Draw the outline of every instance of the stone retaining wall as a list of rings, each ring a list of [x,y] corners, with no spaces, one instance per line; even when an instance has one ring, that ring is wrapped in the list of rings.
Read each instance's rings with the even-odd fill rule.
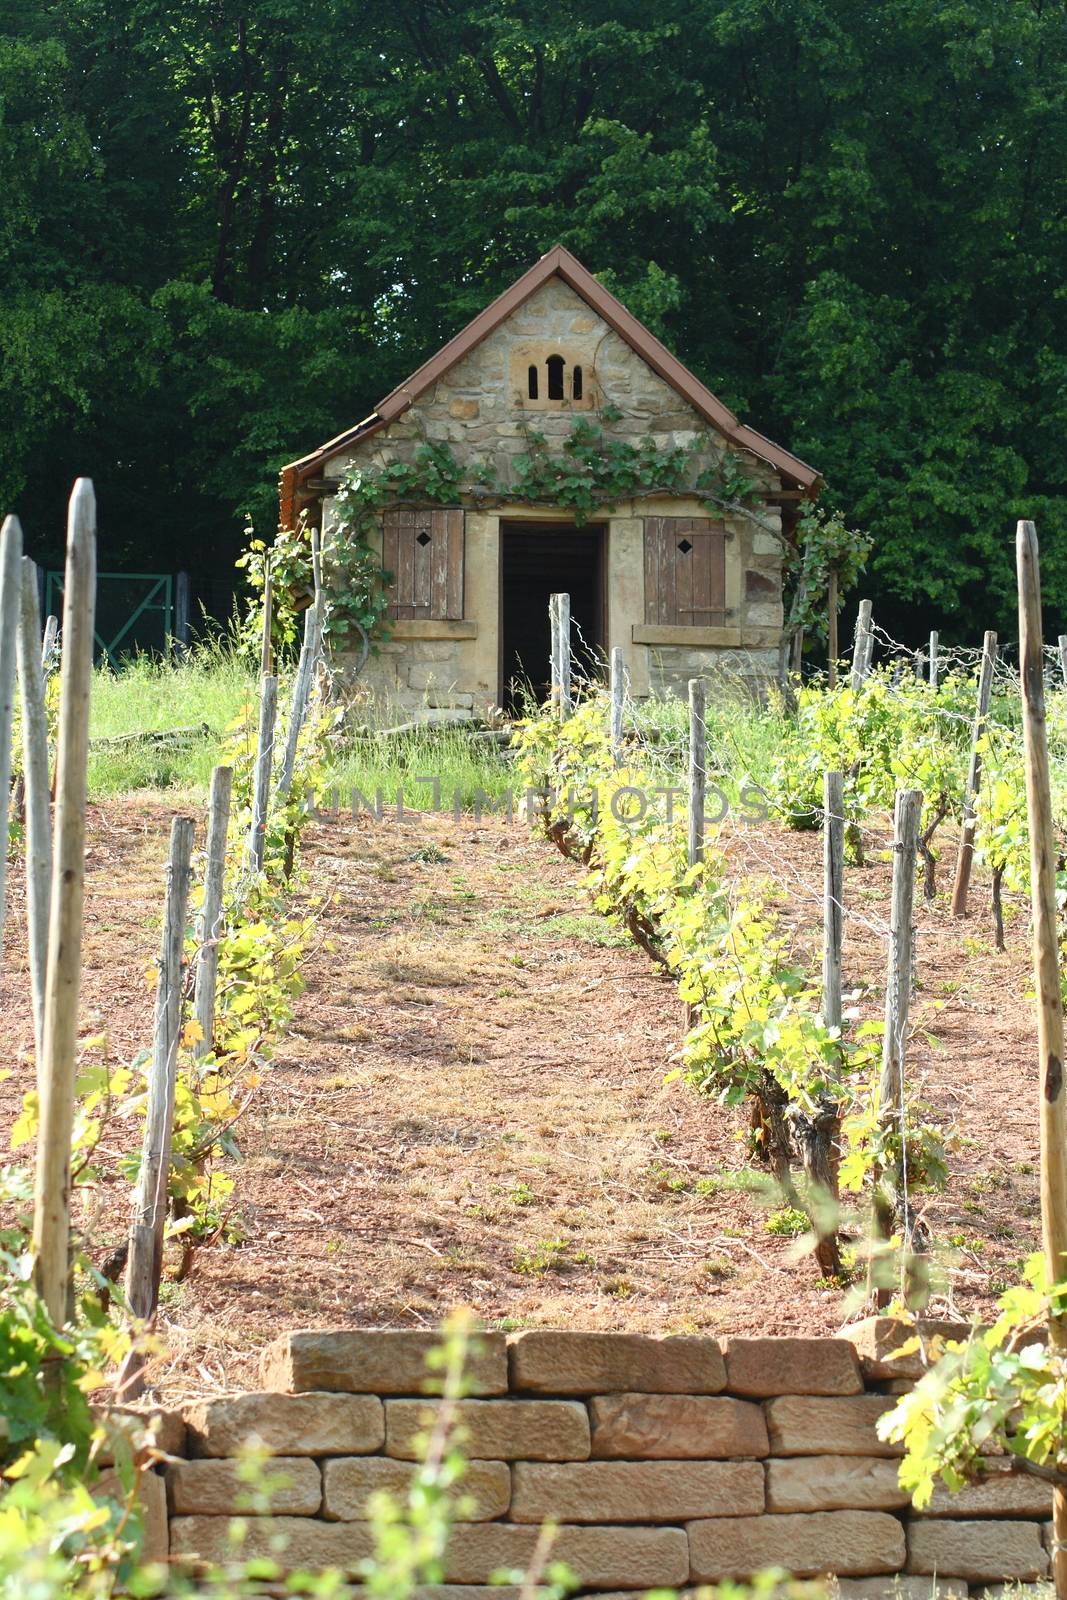
[[[994,1593],[999,1582],[1045,1578],[1051,1494],[1035,1480],[1000,1471],[956,1496],[940,1491],[926,1512],[915,1513],[897,1484],[896,1448],[877,1439],[875,1420],[920,1372],[916,1357],[893,1357],[903,1335],[889,1319],[869,1319],[835,1339],[666,1337],[533,1330],[516,1335],[484,1334],[468,1372],[472,1395],[458,1406],[469,1469],[461,1491],[466,1498],[447,1551],[441,1600],[466,1600],[499,1569],[527,1565],[544,1518],[560,1522],[553,1554],[576,1570],[584,1590],[630,1594],[652,1587],[688,1588],[780,1565],[798,1576],[837,1573],[840,1595],[922,1597]],[[382,1488],[402,1496],[416,1469],[418,1438],[435,1403],[422,1398],[433,1332],[344,1331],[288,1333],[266,1349],[262,1365],[263,1391],[196,1402],[183,1409],[184,1439],[168,1434],[175,1460],[165,1469],[171,1559],[226,1559],[230,1516],[245,1512],[248,1492],[235,1459],[255,1445],[277,1456],[267,1471],[284,1478],[269,1515],[249,1516],[245,1555],[271,1555],[280,1533],[291,1565],[352,1567],[372,1552],[367,1497]]]

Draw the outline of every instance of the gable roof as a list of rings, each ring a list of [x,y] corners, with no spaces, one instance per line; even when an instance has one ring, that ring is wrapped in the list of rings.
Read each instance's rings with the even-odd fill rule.
[[[283,526],[287,499],[291,510],[298,483],[339,450],[380,430],[398,417],[554,275],[559,277],[595,311],[634,351],[698,413],[733,444],[769,464],[794,486],[808,491],[819,483],[818,471],[744,424],[703,384],[564,247],[557,245],[540,259],[417,370],[381,400],[369,417],[282,469]]]

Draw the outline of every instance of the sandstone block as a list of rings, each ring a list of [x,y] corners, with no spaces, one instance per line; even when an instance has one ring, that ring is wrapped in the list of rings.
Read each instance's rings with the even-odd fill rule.
[[[619,1457],[692,1459],[762,1457],[769,1453],[767,1427],[761,1406],[725,1397],[621,1394],[591,1399],[592,1455],[599,1458]]]
[[[241,1472],[242,1463],[229,1460],[199,1460],[172,1463],[166,1474],[171,1513],[175,1515],[196,1514],[211,1515],[248,1514],[259,1501],[266,1500],[271,1514],[312,1517],[319,1511],[322,1501],[322,1477],[318,1464],[304,1457],[274,1457],[264,1465],[262,1478],[251,1483]]]
[[[727,1388],[735,1393],[760,1397],[783,1395],[849,1395],[862,1393],[863,1385],[856,1353],[849,1342],[843,1339],[798,1338],[731,1338],[724,1341],[727,1371]]]
[[[1040,1581],[1032,1584],[995,1584],[972,1589],[968,1592],[979,1600],[1056,1600],[1054,1583]]]
[[[374,1552],[374,1538],[370,1526],[364,1523],[325,1522],[314,1518],[278,1516],[248,1518],[246,1535],[238,1550],[229,1538],[230,1518],[223,1516],[174,1516],[170,1525],[171,1559],[216,1563],[232,1561],[238,1553],[241,1560],[272,1559],[285,1570],[336,1568],[349,1573]]]
[[[819,1397],[789,1396],[771,1399],[765,1407],[771,1449],[776,1456],[824,1454],[891,1457],[903,1455],[903,1445],[881,1442],[874,1427],[878,1418],[892,1408],[893,1401],[879,1396],[864,1395],[852,1397]]]
[[[515,1522],[538,1522],[565,1514],[572,1522],[664,1522],[719,1515],[753,1516],[764,1510],[764,1471],[758,1463],[690,1462],[625,1462],[613,1461],[570,1464],[515,1464],[510,1518]]]
[[[266,1389],[289,1394],[318,1391],[399,1395],[416,1395],[434,1392],[441,1382],[427,1363],[427,1356],[441,1345],[440,1335],[432,1331],[386,1330],[321,1331],[312,1330],[287,1333],[265,1348],[261,1362],[261,1378]],[[465,1376],[475,1395],[494,1395],[508,1392],[507,1354],[504,1334],[481,1333],[466,1362]]]
[[[590,1423],[585,1406],[574,1401],[500,1400],[464,1400],[455,1407],[459,1443],[467,1459],[551,1461],[582,1461],[590,1455]],[[433,1407],[424,1401],[388,1400],[385,1404],[387,1455],[404,1459],[417,1459],[415,1440],[433,1418]]]
[[[834,1582],[831,1589],[831,1600],[966,1600],[970,1588],[964,1581],[951,1579],[942,1581],[896,1574],[891,1577],[839,1579]],[[1020,1600],[1017,1591],[1012,1592]]]
[[[935,1489],[929,1504],[917,1516],[966,1518],[984,1516],[1019,1517],[1042,1519],[1050,1517],[1052,1508],[1052,1488],[1035,1478],[1011,1471],[1002,1461],[989,1462],[989,1472],[982,1482],[967,1486],[955,1493],[940,1483]]]
[[[932,1339],[965,1340],[971,1332],[970,1325],[943,1321],[921,1320],[914,1324],[897,1318],[873,1316],[842,1328],[839,1337],[848,1340],[854,1347],[859,1357],[865,1378],[871,1381],[920,1378],[926,1369],[926,1362],[921,1350],[898,1356],[897,1351],[918,1336],[925,1344]]]
[[[118,1407],[93,1407],[94,1416],[109,1433],[118,1433],[126,1440],[135,1456],[140,1458],[149,1453],[178,1456],[184,1454],[186,1439],[185,1423],[180,1413],[153,1406],[122,1406]],[[102,1466],[113,1464],[114,1451],[105,1447],[98,1460]]]
[[[809,1512],[852,1508],[893,1510],[909,1505],[910,1494],[899,1487],[896,1462],[882,1458],[820,1455],[795,1457],[767,1462],[767,1510],[774,1512]]]
[[[277,1394],[268,1392],[237,1394],[188,1406],[184,1411],[192,1454],[205,1457],[237,1456],[250,1447],[288,1456],[371,1453],[382,1448],[386,1436],[383,1403],[375,1396],[326,1394]]]
[[[560,1525],[552,1549],[552,1559],[566,1563],[576,1573],[581,1588],[616,1589],[624,1585],[643,1590],[655,1587],[677,1587],[686,1581],[689,1567],[688,1546],[683,1529],[615,1526],[583,1527]],[[458,1525],[453,1531],[444,1559],[445,1579],[451,1583],[485,1583],[498,1569],[527,1569],[541,1530],[535,1526],[516,1526],[500,1523]]]
[[[332,1520],[363,1521],[368,1517],[368,1501],[373,1494],[384,1491],[399,1500],[405,1499],[418,1470],[414,1463],[378,1457],[329,1459],[323,1466],[323,1513]],[[483,1521],[502,1516],[507,1512],[511,1496],[511,1475],[507,1463],[495,1461],[471,1461],[452,1497],[456,1519],[464,1521]]]
[[[512,1337],[509,1350],[513,1388],[518,1390],[557,1395],[629,1392],[681,1394],[713,1394],[725,1387],[725,1366],[716,1340],[700,1336],[654,1336],[608,1333],[559,1332],[551,1330],[531,1330]]]
[[[459,420],[472,420],[479,415],[480,406],[478,399],[462,397],[455,397],[449,403],[448,410],[450,416]]]
[[[142,1520],[143,1536],[141,1557],[144,1563],[164,1563],[168,1560],[169,1545],[166,1486],[163,1477],[151,1469],[139,1472],[135,1499]],[[106,1470],[101,1473],[92,1489],[94,1500],[110,1500],[124,1506],[127,1499],[127,1492],[117,1472]]]
[[[1048,1558],[1037,1523],[988,1520],[953,1521],[938,1519],[918,1519],[908,1524],[908,1573],[959,1577],[974,1583],[1037,1579],[1048,1573]]]
[[[831,1572],[846,1576],[897,1572],[904,1564],[906,1551],[903,1527],[896,1518],[884,1512],[845,1510],[802,1515],[766,1515],[758,1518],[732,1517],[688,1523],[692,1581],[702,1582],[749,1577],[764,1567],[781,1566],[799,1578]]]

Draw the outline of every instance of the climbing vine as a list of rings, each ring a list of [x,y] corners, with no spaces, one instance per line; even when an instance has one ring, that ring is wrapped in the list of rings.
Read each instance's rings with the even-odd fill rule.
[[[871,542],[846,526],[842,518],[807,505],[790,536],[759,516],[761,487],[742,455],[729,449],[718,453],[709,433],[697,434],[685,444],[661,445],[650,435],[635,441],[611,436],[604,427],[623,416],[619,408],[606,404],[595,421],[582,415],[558,446],[532,427],[525,430],[526,449],[514,459],[506,482],[488,460],[465,470],[447,443],[423,440],[410,460],[354,467],[345,475],[335,500],[335,517],[323,554],[328,633],[340,639],[354,631],[370,636],[385,632],[391,574],[384,569],[376,549],[382,511],[399,504],[470,505],[545,504],[570,513],[579,527],[599,511],[613,509],[620,501],[657,495],[686,496],[700,500],[711,514],[746,515],[780,540],[793,595],[789,627],[805,627],[815,622],[824,603],[829,572],[835,570],[842,595],[862,570]],[[280,642],[289,643],[297,636],[297,614],[310,594],[310,555],[304,530],[283,530],[271,550],[253,540],[240,560],[254,589],[261,594],[267,559],[274,575]]]

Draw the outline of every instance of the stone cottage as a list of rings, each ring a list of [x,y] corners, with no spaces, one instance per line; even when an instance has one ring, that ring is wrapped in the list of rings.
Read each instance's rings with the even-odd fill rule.
[[[393,709],[479,712],[511,702],[521,681],[541,692],[548,675],[550,593],[570,593],[578,664],[593,672],[615,646],[623,647],[634,696],[683,690],[687,678],[716,666],[756,679],[775,670],[782,626],[781,533],[820,484],[817,471],[740,421],[565,249],[556,246],[380,404],[369,417],[284,469],[281,478],[281,526],[321,526],[328,540],[337,491],[350,468],[375,471],[395,461],[415,462],[427,443],[443,444],[463,472],[454,505],[402,503],[383,511],[377,526],[383,568],[390,574],[388,635],[367,663],[364,680]],[[629,460],[635,475],[626,498],[600,491],[584,518],[545,487],[575,439],[576,426],[586,447]]]

